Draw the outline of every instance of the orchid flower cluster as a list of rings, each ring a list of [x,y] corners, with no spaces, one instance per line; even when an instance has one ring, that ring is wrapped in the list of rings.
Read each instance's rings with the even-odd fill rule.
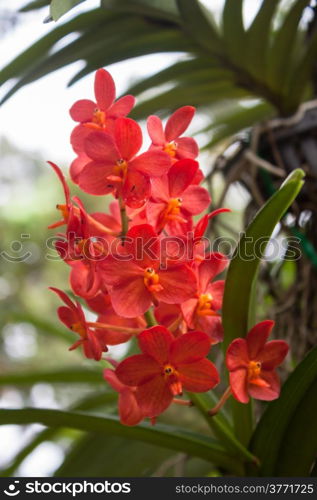
[[[197,161],[199,150],[194,138],[183,136],[195,113],[193,106],[184,106],[174,112],[164,126],[158,116],[150,116],[146,122],[151,144],[147,151],[140,153],[143,140],[141,128],[136,121],[127,117],[135,103],[134,96],[128,95],[115,100],[115,84],[110,74],[104,68],[96,71],[94,88],[95,101],[85,99],[77,101],[70,109],[70,115],[77,123],[71,135],[71,144],[77,156],[70,168],[71,180],[86,193],[98,196],[111,194],[114,199],[110,204],[108,213],[88,213],[79,197],[71,197],[70,190],[59,167],[50,162],[64,188],[65,203],[57,205],[62,217],[60,221],[51,224],[50,228],[65,226],[65,232],[57,234],[56,249],[70,270],[70,284],[73,294],[82,299],[74,301],[63,291],[51,287],[65,305],[58,308],[58,316],[67,327],[79,336],[69,350],[82,346],[84,355],[97,361],[108,359],[110,368],[104,369],[104,379],[118,394],[120,421],[126,425],[136,425],[145,418],[150,418],[152,422],[174,402],[190,406],[190,400],[181,399],[183,392],[200,393],[213,389],[219,382],[218,370],[207,357],[211,347],[223,340],[221,313],[225,281],[218,278],[228,265],[227,256],[211,251],[205,233],[209,222],[217,213],[229,211],[223,208],[207,214],[194,221],[193,217],[202,214],[211,203],[208,191],[200,185],[204,178]],[[230,385],[217,406],[209,413],[214,414],[231,394],[242,403],[247,403],[250,397],[266,400],[278,398],[280,383],[275,369],[287,355],[288,347],[284,341],[267,341],[274,322],[264,321],[254,327],[245,338],[235,339],[228,349],[226,359]],[[109,347],[128,342],[136,336],[141,353],[129,356],[119,363],[104,356]],[[97,315],[96,321],[87,321],[82,302]]]

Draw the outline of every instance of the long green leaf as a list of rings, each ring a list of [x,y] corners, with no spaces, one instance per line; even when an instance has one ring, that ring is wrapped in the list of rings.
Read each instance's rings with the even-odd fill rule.
[[[266,68],[267,64],[267,57],[272,20],[277,6],[280,0],[263,0],[259,10],[247,32],[247,49],[244,58],[248,68],[251,74],[263,81],[265,81]]]
[[[59,434],[60,428],[47,428],[38,433],[18,452],[9,466],[1,470],[0,476],[5,477],[9,477],[13,475],[16,470],[26,458],[29,455],[41,444],[46,441],[51,441]],[[107,406],[115,402],[118,396],[116,392],[98,392],[87,397],[74,404],[71,409],[74,410],[84,411],[98,408],[102,406]]]
[[[233,61],[239,65],[243,64],[243,60],[241,56],[246,49],[246,39],[243,22],[242,7],[243,9],[243,0],[226,0],[222,15],[223,33],[224,41],[228,55]]]
[[[267,75],[267,83],[273,88],[278,90],[282,88],[289,72],[290,60],[290,55],[296,40],[297,31],[299,22],[302,16],[303,11],[309,2],[308,0],[297,0],[293,5],[286,16],[282,25],[276,34],[269,55],[269,61]]]
[[[90,433],[76,440],[60,467],[54,472],[57,477],[147,477],[151,476],[161,463],[171,457],[175,452],[159,446],[134,440],[128,440],[124,437],[117,436],[103,435],[96,433]],[[133,457],[133,461],[128,459],[123,460],[122,453],[123,449],[125,457]]]
[[[40,423],[52,427],[67,427],[80,430],[118,436],[153,444],[202,458],[226,469],[234,473],[241,473],[241,467],[238,460],[230,456],[218,442],[210,438],[181,429],[174,426],[160,425],[153,426],[145,424],[142,424],[136,427],[129,427],[121,425],[118,419],[112,416],[100,417],[78,413],[44,409],[31,409],[14,410],[8,409],[0,410],[0,425],[4,425]]]
[[[269,404],[260,421],[252,437],[250,448],[259,457],[262,464],[260,471],[261,476],[287,475],[304,476],[308,475],[317,451],[316,399],[317,369],[317,347],[315,347],[297,367],[283,386],[279,399]]]
[[[210,54],[221,53],[223,52],[224,48],[221,42],[221,38],[217,30],[211,14],[198,0],[177,0],[178,7],[183,23],[183,27],[184,31],[189,33],[191,37],[195,40],[204,51]]]
[[[298,169],[293,171],[279,189],[260,210],[241,238],[229,267],[226,282],[223,306],[223,324],[225,333],[223,346],[225,351],[234,338],[245,336],[250,326],[248,322],[253,282],[266,246],[276,225],[294,200],[303,185],[304,172]],[[249,441],[252,430],[252,419],[251,406],[239,403],[235,400],[232,401],[233,408],[234,424],[237,438],[246,446]]]
[[[180,21],[175,0],[120,0],[119,2],[116,0],[101,0],[101,7],[119,12],[137,14],[158,20],[172,21],[173,22],[179,23]]]
[[[44,371],[38,372],[34,371],[30,372],[18,372],[3,374],[0,375],[0,386],[9,385],[15,385],[24,386],[42,382],[53,383],[80,383],[82,384],[87,383],[92,384],[104,383],[101,370],[91,369],[82,367],[78,368],[73,368],[61,369],[53,371]]]
[[[50,9],[50,14],[53,20],[56,21],[62,17],[65,14],[72,9],[77,5],[87,0],[51,0]]]
[[[19,12],[27,12],[33,10],[35,10],[41,8],[50,4],[50,0],[33,0],[19,9]]]
[[[193,46],[190,40],[185,37],[179,30],[171,29],[166,29],[158,31],[153,30],[149,33],[142,34],[131,40],[124,40],[115,47],[104,40],[103,46],[93,52],[89,57],[88,64],[70,80],[69,85],[73,84],[81,78],[85,76],[99,67],[108,65],[135,57],[154,53],[169,52],[189,52],[193,50]]]
[[[87,26],[92,26],[100,24],[104,19],[115,19],[117,16],[98,9],[93,10],[79,15],[75,18],[64,24],[57,27],[39,40],[30,47],[24,51],[5,67],[1,70],[0,83],[1,84],[12,78],[16,78],[28,71],[42,59],[45,58],[49,50],[53,47],[55,43],[62,39],[67,35],[71,33],[87,29]]]

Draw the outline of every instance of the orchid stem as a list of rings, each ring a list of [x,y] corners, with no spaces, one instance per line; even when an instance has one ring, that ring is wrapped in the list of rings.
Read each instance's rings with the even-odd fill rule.
[[[124,201],[123,201],[122,197],[119,197],[120,216],[121,218],[121,234],[122,240],[126,235],[128,230],[128,226],[129,220],[127,216],[125,205]]]
[[[220,410],[223,406],[227,400],[231,395],[232,394],[231,387],[229,386],[221,397],[216,405],[210,410],[208,412],[209,415],[212,416],[216,415]]]
[[[87,322],[86,325],[98,329],[103,329],[116,331],[121,332],[128,334],[137,334],[141,332],[143,330],[140,328],[129,328],[127,327],[114,325],[97,322]]]
[[[194,403],[190,400],[185,400],[174,398],[173,399],[173,403],[183,406],[185,406],[189,407],[194,406]]]
[[[150,308],[149,310],[144,313],[144,317],[146,321],[148,327],[156,326],[157,324],[157,322],[154,316],[152,309]]]

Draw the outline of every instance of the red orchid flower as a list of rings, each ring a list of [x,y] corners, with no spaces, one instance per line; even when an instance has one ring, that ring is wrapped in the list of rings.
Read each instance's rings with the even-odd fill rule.
[[[136,99],[131,95],[126,95],[115,101],[116,91],[114,81],[109,72],[103,69],[98,69],[95,75],[94,91],[96,101],[85,99],[80,100],[74,103],[70,110],[70,114],[73,120],[81,123],[74,130],[71,136],[71,142],[75,152],[80,153],[83,151],[84,140],[92,130],[103,131],[111,133],[113,129],[114,122],[117,118],[126,116],[130,112],[134,105]]]
[[[186,234],[192,229],[192,216],[200,213],[207,208],[210,202],[210,197],[208,191],[202,187],[192,184],[199,166],[196,161],[189,159],[184,159],[178,161],[172,165],[167,174],[152,181],[152,191],[151,198],[146,207],[148,219],[155,228],[158,233],[164,229],[169,234]]]
[[[152,115],[148,117],[147,124],[148,132],[152,141],[152,148],[163,150],[171,156],[171,158],[176,160],[186,158],[195,159],[198,155],[199,150],[196,142],[194,139],[187,137],[180,137],[188,127],[192,119],[195,112],[195,108],[191,106],[184,106],[175,111],[170,117],[167,122],[164,129],[161,121],[158,116]]]
[[[48,161],[48,163],[53,169],[57,175],[62,185],[65,197],[65,204],[57,204],[56,207],[61,213],[62,217],[62,220],[56,222],[49,225],[48,228],[51,229],[59,227],[65,224],[67,224],[71,208],[73,205],[71,201],[70,192],[69,188],[66,182],[66,180],[61,170],[57,165],[52,162]]]
[[[171,266],[164,262],[164,269],[161,265],[160,240],[151,225],[143,224],[131,228],[127,233],[123,255],[109,255],[100,265],[101,272],[105,283],[110,286],[109,292],[114,310],[118,315],[129,318],[144,314],[152,304],[160,301],[170,304],[179,304],[193,296],[196,291],[195,275],[187,265],[175,263]]]
[[[266,320],[257,324],[250,330],[245,338],[237,338],[229,345],[226,356],[226,364],[230,374],[230,385],[233,396],[241,403],[248,403],[250,396],[256,399],[271,401],[279,397],[280,389],[280,383],[279,378],[275,370],[276,367],[281,364],[288,352],[289,348],[288,344],[284,341],[280,340],[275,340],[266,342],[274,325],[274,321]]]
[[[114,136],[97,132],[91,133],[85,141],[85,152],[92,161],[85,166],[78,175],[79,186],[86,192],[96,195],[104,195],[112,192],[117,196],[121,196],[129,207],[137,208],[142,206],[149,197],[151,192],[150,177],[158,177],[166,173],[171,164],[170,157],[162,151],[148,151],[136,156],[142,144],[142,130],[136,122],[128,118],[118,118],[114,125]]]
[[[228,259],[221,253],[215,252],[208,255],[200,264],[197,269],[197,289],[198,287],[197,297],[190,299],[182,304],[181,307],[185,320],[190,329],[200,329],[204,331],[209,335],[211,343],[215,344],[219,342],[223,339],[223,331],[221,321],[220,311],[222,307],[222,303],[225,283],[223,280],[214,281],[214,278],[224,270],[228,264]]]
[[[145,417],[142,412],[139,406],[136,398],[136,394],[137,388],[125,385],[121,383],[113,370],[109,369],[105,369],[103,374],[104,378],[114,390],[118,392],[119,396],[118,402],[118,406],[120,421],[123,425],[134,426],[141,422]]]
[[[142,332],[138,337],[139,346],[143,354],[135,355],[123,360],[117,367],[115,372],[120,382],[128,386],[137,387],[136,398],[142,413],[146,416],[152,417],[161,414],[171,403],[174,397],[182,394],[183,389],[193,392],[205,392],[216,386],[220,380],[216,367],[206,357],[210,349],[210,344],[207,334],[198,331],[185,334],[175,339],[171,332],[162,326],[155,326]]]
[[[114,234],[119,234],[121,226],[113,216],[107,214],[95,213],[91,215],[86,212],[79,198],[73,197],[79,207],[72,205],[70,209],[68,217],[66,234],[60,236],[55,245],[61,257],[66,263],[72,267],[70,278],[70,284],[75,294],[87,299],[93,297],[99,291],[101,284],[101,277],[98,271],[98,263],[108,255],[110,246],[113,240],[115,240]]]
[[[68,349],[73,350],[80,346],[82,346],[86,357],[94,359],[97,361],[101,360],[102,353],[108,350],[103,337],[101,334],[94,331],[89,327],[86,321],[83,309],[77,300],[74,304],[69,298],[66,293],[54,287],[50,287],[51,290],[57,294],[66,305],[58,308],[57,312],[60,320],[68,328],[74,332],[78,333],[81,339],[77,341]]]

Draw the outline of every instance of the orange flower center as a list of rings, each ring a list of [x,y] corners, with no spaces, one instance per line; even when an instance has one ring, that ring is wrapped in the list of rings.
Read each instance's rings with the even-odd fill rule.
[[[165,364],[163,368],[163,375],[165,380],[168,384],[169,388],[171,392],[174,396],[183,394],[182,393],[182,385],[178,378],[178,373],[174,366],[173,366],[169,364]]]
[[[114,176],[111,177],[117,176],[119,178],[116,180],[120,181],[119,180],[121,181],[126,175],[128,167],[128,163],[125,160],[121,159],[117,161],[115,166],[114,169]]]
[[[158,292],[162,290],[164,288],[160,285],[159,280],[159,276],[155,271],[153,268],[146,268],[144,272],[144,283],[147,289],[152,293]]]
[[[68,208],[66,204],[57,204],[56,207],[61,213],[64,220],[66,221],[68,220],[69,212]]]
[[[73,323],[71,326],[71,330],[79,334],[82,338],[86,338],[86,329],[84,325],[80,322],[76,322],[78,323]]]
[[[209,293],[205,293],[207,294],[201,294],[198,299],[198,305],[197,303],[196,313],[200,316],[210,316],[218,314],[212,309],[212,302],[213,298],[211,294]]]
[[[261,363],[257,361],[250,361],[248,365],[248,377],[249,381],[251,381],[258,378],[261,372]]]
[[[163,151],[167,153],[171,158],[174,158],[176,155],[177,148],[177,144],[173,141],[169,143],[166,143],[163,149]]]
[[[93,123],[97,125],[101,128],[104,128],[106,123],[106,116],[105,112],[100,110],[97,108],[96,108],[93,114]]]

